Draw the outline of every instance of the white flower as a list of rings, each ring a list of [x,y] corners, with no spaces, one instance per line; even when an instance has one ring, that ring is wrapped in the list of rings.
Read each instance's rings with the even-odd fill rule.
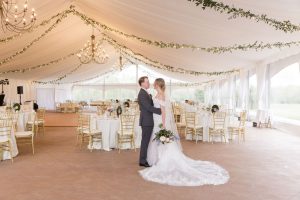
[[[165,142],[166,141],[166,137],[165,136],[161,136],[160,139],[161,142]]]
[[[170,139],[168,138],[167,137],[165,141],[168,143],[170,142]]]

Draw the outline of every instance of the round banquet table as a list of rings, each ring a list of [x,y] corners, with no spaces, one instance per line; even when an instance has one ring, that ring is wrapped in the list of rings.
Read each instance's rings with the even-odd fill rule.
[[[203,142],[208,142],[209,140],[209,128],[212,128],[213,126],[213,116],[211,112],[207,111],[199,111],[197,112],[196,113],[196,119],[197,125],[202,126],[203,128]],[[228,142],[228,133],[227,129],[229,121],[229,116],[226,115],[225,122],[225,130],[226,142]],[[186,136],[186,140],[192,140],[192,136],[193,135],[189,134]],[[221,138],[214,138],[214,142],[216,142],[221,141]],[[202,139],[200,136],[199,139]],[[193,139],[195,139],[194,137]]]
[[[18,150],[15,136],[13,128],[11,132],[11,136],[10,140],[11,138],[12,148],[12,157],[14,157],[18,155]],[[0,160],[6,160],[11,159],[11,155],[9,151],[2,151],[1,153],[0,151],[1,156],[0,154]],[[0,138],[4,137],[7,138],[7,136],[0,136]]]
[[[96,129],[101,131],[102,133],[102,142],[94,142],[93,147],[93,149],[102,149],[106,151],[109,151],[117,147],[117,135],[120,128],[120,119],[118,118],[114,118],[99,116],[96,114],[91,114],[91,129]],[[138,118],[136,118],[135,129],[135,147],[139,149],[141,142],[141,129],[138,125]],[[131,147],[129,143],[125,143],[127,144],[122,144],[121,148],[124,149],[130,149]],[[89,143],[88,147],[90,150],[91,146]]]

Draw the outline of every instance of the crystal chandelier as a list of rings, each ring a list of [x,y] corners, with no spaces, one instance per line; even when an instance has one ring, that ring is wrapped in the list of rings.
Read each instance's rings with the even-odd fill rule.
[[[81,49],[80,53],[77,54],[78,57],[81,63],[86,64],[92,62],[94,62],[100,64],[104,64],[108,61],[109,57],[106,52],[102,47],[103,40],[97,41],[96,43],[96,39],[94,34],[92,34],[91,37],[91,39],[85,44],[83,49]]]
[[[33,7],[30,12],[28,9],[28,0],[25,0],[23,7],[21,8],[18,7],[17,0],[0,0],[0,16],[1,24],[3,31],[7,30],[19,33],[24,31],[28,31],[31,27],[32,28],[36,20],[36,15],[35,10]]]

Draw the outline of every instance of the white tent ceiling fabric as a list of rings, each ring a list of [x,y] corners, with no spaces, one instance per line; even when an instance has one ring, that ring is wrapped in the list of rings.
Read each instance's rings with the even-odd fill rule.
[[[58,0],[54,1],[48,0],[30,0],[29,5],[35,8],[38,14],[38,23],[66,9],[73,4],[77,10],[100,22],[129,34],[133,34],[148,39],[160,41],[183,43],[206,47],[219,46],[227,46],[237,44],[252,43],[256,41],[271,42],[279,42],[300,41],[300,32],[285,33],[263,23],[241,18],[229,20],[227,14],[221,14],[209,9],[204,10],[185,0],[109,0],[79,0]],[[209,72],[230,70],[234,68],[244,69],[254,67],[263,63],[272,63],[280,59],[294,56],[300,53],[299,48],[295,47],[283,49],[271,49],[260,51],[233,51],[232,53],[214,54],[201,51],[193,51],[189,49],[164,49],[144,44],[138,41],[107,32],[111,37],[134,51],[165,64],[181,67],[190,70]],[[86,25],[82,20],[75,16],[71,15],[65,19],[53,30],[24,53],[15,57],[12,61],[0,66],[0,72],[38,65],[67,55],[83,47],[84,43],[88,40],[92,31],[91,27]],[[222,0],[224,3],[262,14],[266,14],[271,17],[280,20],[290,20],[294,23],[298,24],[300,4],[299,0],[280,0],[276,1],[268,0],[261,1],[257,0],[248,1],[236,0]],[[20,79],[31,81],[36,80],[49,81],[69,72],[80,63],[76,55],[61,62],[37,70],[33,70],[23,73],[11,73],[3,75],[7,78]],[[61,82],[70,82],[85,79],[109,71],[120,55],[108,44],[104,47],[110,57],[109,62],[103,65],[95,64],[86,64]],[[47,25],[7,43],[0,45],[0,60],[4,59],[25,46],[44,32],[51,25]],[[159,72],[180,80],[195,82],[203,82],[217,77],[183,75],[152,68]],[[1,32],[1,38],[7,37],[13,33]]]

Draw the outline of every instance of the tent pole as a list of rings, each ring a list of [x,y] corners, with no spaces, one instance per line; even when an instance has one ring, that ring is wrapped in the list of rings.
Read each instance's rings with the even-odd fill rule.
[[[139,77],[138,76],[138,71],[139,67],[137,63],[136,66],[136,97],[138,95],[138,91],[139,87],[138,82]]]

